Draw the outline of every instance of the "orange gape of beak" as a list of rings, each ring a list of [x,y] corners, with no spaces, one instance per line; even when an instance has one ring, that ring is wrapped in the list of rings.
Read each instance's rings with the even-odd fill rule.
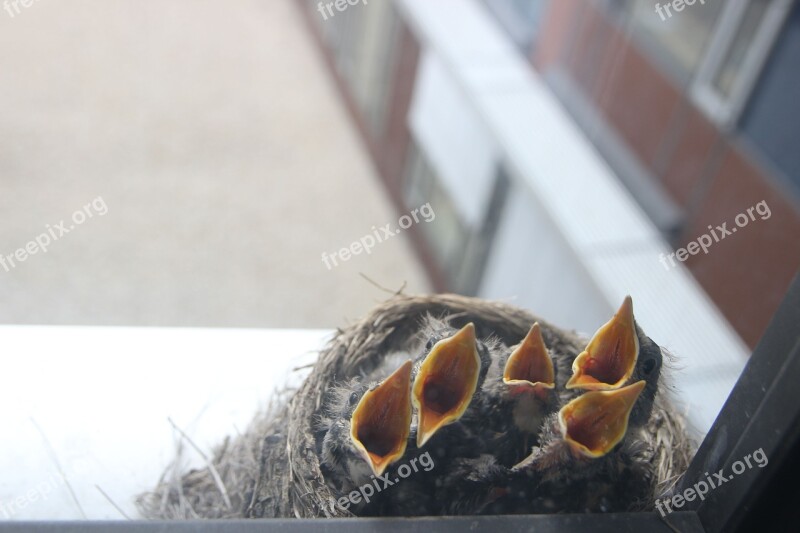
[[[554,388],[554,371],[553,364],[542,337],[539,324],[535,323],[519,346],[512,352],[507,361],[504,369],[503,382],[511,387],[513,392],[517,393],[532,392],[542,399],[549,390]]]
[[[610,390],[619,388],[629,380],[634,370],[638,357],[639,343],[635,328],[631,296],[627,296],[622,305],[612,319],[597,331],[583,352],[577,356],[572,365],[573,375],[566,385],[566,389]]]
[[[412,415],[410,393],[412,361],[408,360],[402,366],[375,388],[366,392],[357,405],[351,417],[351,439],[376,476],[380,476],[389,465],[404,456],[409,435]]]
[[[473,324],[469,323],[450,338],[444,339],[436,343],[421,365],[412,388],[412,401],[418,412],[417,446],[421,447],[442,427],[458,420],[467,409],[475,392],[480,372],[480,359],[477,352],[475,328]]]
[[[645,386],[645,380],[614,391],[590,391],[576,398],[563,407],[559,412],[558,418],[564,440],[570,445],[574,452],[592,458],[600,457],[610,452],[624,437],[627,431],[629,417],[635,403]]]

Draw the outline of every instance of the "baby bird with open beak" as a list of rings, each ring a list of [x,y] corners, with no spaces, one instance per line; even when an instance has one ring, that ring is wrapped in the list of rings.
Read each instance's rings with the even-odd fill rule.
[[[645,380],[645,388],[642,394],[647,404],[652,406],[658,387],[663,358],[661,348],[646,335],[638,325],[634,317],[632,299],[627,295],[620,308],[608,323],[599,328],[586,347],[574,360],[572,364],[573,374],[564,386],[567,391],[573,391],[566,397],[572,397],[581,390],[588,391],[613,390],[641,380]],[[636,414],[640,417],[649,417],[650,409]]]
[[[392,464],[404,456],[409,438],[412,413],[410,394],[412,363],[409,359],[383,381],[366,385],[356,378],[342,386],[332,388],[318,425],[320,432],[324,434],[320,447],[320,465],[330,486],[341,494],[345,494],[361,486],[372,482]],[[358,508],[351,509],[358,514]]]
[[[598,329],[585,348],[572,363],[572,376],[566,384],[566,389],[599,390],[612,390],[643,379],[647,381],[647,390],[655,394],[662,361],[661,348],[642,331],[633,315],[633,301],[630,296],[626,296],[619,309],[609,321]]]
[[[531,446],[535,444],[544,419],[558,409],[559,398],[555,388],[556,370],[543,338],[539,324],[535,323],[522,341],[510,349],[504,348],[492,363],[479,400],[481,420],[475,421],[485,428],[492,452],[500,464],[508,466],[515,464],[529,453]]]
[[[605,512],[633,510],[652,484],[652,466],[646,460],[647,455],[641,444],[631,434],[634,419],[647,420],[641,413],[651,409],[641,396],[646,384],[643,380],[612,391],[592,391],[575,398],[546,420],[540,438],[540,446],[535,447],[530,455],[510,470],[507,495],[497,500],[492,507],[493,513]]]
[[[491,361],[487,342],[477,340],[474,324],[470,323],[457,330],[444,322],[427,316],[423,330],[427,341],[421,353],[415,362],[412,377],[413,381],[411,399],[416,411],[416,423],[412,425],[412,432],[415,436],[416,447],[430,449],[437,461],[461,455],[462,451],[468,453],[475,453],[475,441],[477,434],[474,430],[459,422],[472,406],[474,397],[478,394],[487,374]]]

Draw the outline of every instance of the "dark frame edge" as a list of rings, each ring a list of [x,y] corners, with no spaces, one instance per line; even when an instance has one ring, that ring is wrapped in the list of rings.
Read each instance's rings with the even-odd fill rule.
[[[723,470],[724,477],[730,477],[734,463],[761,448],[768,459],[768,464],[761,468],[750,468],[710,491],[704,500],[695,499],[684,508],[696,511],[705,529],[710,532],[737,531],[792,449],[800,440],[798,425],[800,418],[800,396],[795,393],[800,374],[800,275],[796,274],[782,302],[709,432],[700,447],[677,489],[676,495],[708,478],[715,479],[714,473]]]
[[[675,512],[662,519],[658,513],[626,513],[492,516],[393,518],[317,519],[263,519],[220,521],[149,521],[27,522],[0,522],[0,533],[29,533],[34,531],[44,533],[114,532],[137,533],[196,532],[201,533],[261,533],[265,531],[279,531],[283,533],[307,533],[312,531],[326,533],[373,533],[377,531],[388,533],[410,532],[429,533],[433,531],[444,533],[461,533],[465,531],[494,529],[510,533],[554,533],[568,531],[579,533],[637,533],[643,531],[658,533],[669,533],[677,531],[684,533],[700,533],[704,531],[696,512]]]

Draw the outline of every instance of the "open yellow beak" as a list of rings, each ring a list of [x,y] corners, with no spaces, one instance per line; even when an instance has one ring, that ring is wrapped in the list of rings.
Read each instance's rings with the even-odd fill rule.
[[[375,388],[366,392],[357,405],[351,417],[351,438],[356,447],[368,463],[376,476],[380,476],[390,464],[401,458],[405,452],[410,430],[412,414],[410,393],[412,362],[408,360]]]
[[[554,367],[541,334],[541,329],[538,323],[534,324],[520,345],[510,354],[505,366],[503,376],[503,382],[511,387],[513,392],[517,393],[532,392],[541,398],[545,396],[549,390],[554,388]]]
[[[442,427],[458,420],[467,409],[475,392],[480,372],[480,359],[477,351],[475,327],[469,323],[451,337],[437,342],[421,365],[412,388],[412,401],[418,412],[417,446],[421,447]]]
[[[622,305],[612,319],[597,331],[583,352],[577,356],[572,365],[573,375],[566,385],[566,389],[609,390],[619,388],[629,380],[635,368],[639,351],[639,341],[636,333],[631,296],[627,296]]]
[[[576,453],[592,458],[600,457],[610,452],[624,437],[627,431],[629,417],[635,403],[647,383],[642,380],[626,387],[611,391],[594,391],[588,392],[572,400],[559,411],[558,418],[563,437]]]

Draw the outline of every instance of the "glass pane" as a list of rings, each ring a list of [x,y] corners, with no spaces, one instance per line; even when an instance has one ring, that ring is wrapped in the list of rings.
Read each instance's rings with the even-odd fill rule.
[[[416,147],[412,149],[410,171],[406,178],[410,184],[406,185],[408,204],[417,206],[429,201],[435,208],[436,224],[425,224],[420,227],[437,262],[453,282],[460,269],[465,248],[470,232],[461,219],[452,200],[441,185],[434,171],[422,152]]]
[[[695,71],[702,59],[716,22],[725,2],[709,0],[703,4],[696,2],[691,5],[683,4],[681,11],[676,11],[671,2],[654,3],[648,2],[635,1],[630,3],[631,14],[634,34],[646,41],[656,54],[660,55],[684,79],[688,79]]]
[[[496,17],[498,21],[505,29],[523,54],[529,53],[531,45],[538,31],[543,12],[548,2],[524,0],[483,0],[490,12]]]
[[[742,23],[730,48],[714,80],[714,86],[726,97],[730,96],[740,70],[750,48],[751,43],[772,0],[751,0],[746,10]]]

